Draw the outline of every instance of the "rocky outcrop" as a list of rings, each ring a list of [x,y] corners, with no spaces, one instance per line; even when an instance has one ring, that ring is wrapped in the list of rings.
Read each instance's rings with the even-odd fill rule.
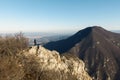
[[[71,54],[68,55],[60,56],[58,52],[54,51],[50,51],[46,49],[41,46],[39,46],[39,49],[37,46],[33,46],[32,48],[26,51],[26,50],[23,52],[22,53],[25,57],[26,59],[30,59],[32,56],[32,59],[31,60],[27,60],[27,63],[25,60],[24,62],[28,64],[31,63],[33,62],[31,61],[35,60],[37,63],[37,67],[38,67],[37,71],[39,72],[38,78],[37,80],[92,80],[85,70],[84,68],[85,66],[82,60],[81,60],[74,56],[69,55]],[[31,76],[31,73],[29,73],[25,76],[29,76],[27,75]],[[34,65],[32,64],[30,64],[29,66]],[[35,80],[37,79],[33,79],[32,80]],[[28,79],[30,80],[32,79],[30,79]]]

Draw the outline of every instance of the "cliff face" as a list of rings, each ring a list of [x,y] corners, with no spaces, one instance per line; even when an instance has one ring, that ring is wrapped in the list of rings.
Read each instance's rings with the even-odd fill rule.
[[[38,71],[39,73],[38,80],[92,80],[84,69],[85,65],[84,65],[83,61],[82,61],[76,57],[74,55],[74,57],[70,55],[60,56],[58,52],[54,51],[50,51],[40,46],[39,47],[38,49],[35,45],[34,47],[33,47],[30,49],[26,51],[26,50],[22,53],[25,57],[26,59],[31,58],[31,55],[33,59],[31,60],[27,60],[27,63],[25,60],[24,62],[28,64],[32,62],[31,61],[35,60],[38,66],[37,72]],[[28,78],[28,75],[31,76],[31,73],[27,72],[29,73],[26,75]],[[31,63],[29,66],[32,65]]]

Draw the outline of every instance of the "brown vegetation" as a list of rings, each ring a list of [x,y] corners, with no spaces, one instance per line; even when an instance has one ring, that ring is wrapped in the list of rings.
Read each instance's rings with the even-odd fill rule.
[[[10,35],[6,35],[5,37],[0,37],[0,80],[21,80],[24,75],[24,68],[22,66],[22,62],[21,64],[20,58],[17,53],[21,50],[22,50],[28,47],[28,39],[24,37],[22,33],[18,33],[20,34],[15,34],[14,36]]]
[[[5,37],[0,37],[0,53],[8,53],[13,54],[14,52],[14,54],[21,50],[22,50],[28,47],[28,39],[24,37],[25,36],[21,33],[17,33],[19,34],[15,34],[14,36],[10,35],[6,35]]]

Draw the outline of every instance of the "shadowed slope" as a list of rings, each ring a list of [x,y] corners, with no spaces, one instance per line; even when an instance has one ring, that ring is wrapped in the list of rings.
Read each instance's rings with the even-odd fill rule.
[[[44,45],[44,47],[49,49],[50,50],[56,50],[61,53],[63,53],[67,51],[72,48],[75,44],[79,42],[88,35],[91,31],[91,27],[89,27],[85,29],[80,31],[74,35],[66,39],[58,41],[52,42],[50,42]]]

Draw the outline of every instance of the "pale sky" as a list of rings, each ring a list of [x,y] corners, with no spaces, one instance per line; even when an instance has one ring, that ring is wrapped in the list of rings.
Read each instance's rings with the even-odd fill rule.
[[[97,25],[109,30],[120,30],[120,0],[0,0],[0,32],[17,32],[21,31],[26,32],[55,32],[64,31],[77,31],[86,27],[91,26]]]

